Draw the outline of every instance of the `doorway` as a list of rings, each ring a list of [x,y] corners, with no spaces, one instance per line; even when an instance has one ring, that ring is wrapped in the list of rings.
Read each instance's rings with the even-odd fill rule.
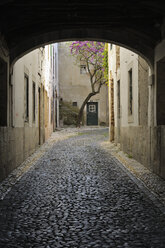
[[[98,103],[96,102],[91,102],[87,103],[87,125],[98,125]]]

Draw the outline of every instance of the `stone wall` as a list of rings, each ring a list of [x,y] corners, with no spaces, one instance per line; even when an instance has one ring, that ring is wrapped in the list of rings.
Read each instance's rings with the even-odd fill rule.
[[[161,164],[160,170],[160,174],[164,179],[165,177],[165,126],[161,126],[161,154],[160,163],[161,161],[160,165]]]
[[[0,68],[0,80],[2,78],[7,87],[0,87],[0,136],[0,181],[4,179],[10,172],[18,166],[30,155],[34,152],[38,145],[43,144],[50,136],[53,130],[53,121],[52,102],[52,75],[46,74],[46,69],[50,72],[51,63],[48,63],[45,59],[45,53],[43,48],[35,50],[18,60],[14,65],[11,71],[10,80],[9,79],[9,62],[3,58],[0,51],[0,65],[4,60],[5,68]],[[25,74],[28,81],[25,80]],[[28,116],[26,111],[28,108]],[[5,72],[7,75],[3,76]],[[45,92],[45,98],[43,97]]]
[[[151,138],[151,168],[155,173],[164,178],[165,178],[165,126],[159,126],[151,128],[151,134],[150,132]]]
[[[121,148],[124,152],[128,153],[129,156],[131,156],[140,162],[144,165],[148,167],[149,166],[148,159],[149,148],[148,137],[148,127],[144,127],[140,126],[137,127],[131,126],[129,127],[121,127],[120,132],[121,132],[120,141]]]
[[[4,179],[9,173],[19,165],[30,155],[34,152],[37,147],[39,142],[38,129],[39,128],[33,127],[18,128],[6,127],[0,127],[0,181]]]
[[[151,115],[153,111],[151,107],[149,109],[149,103],[152,101],[149,98],[149,67],[145,60],[142,58],[125,49],[121,48],[120,51],[121,58],[120,59],[120,73],[118,78],[114,78],[116,83],[119,77],[121,84],[121,90],[120,88],[121,96],[121,121],[118,123],[117,114],[118,109],[117,104],[117,87],[115,87],[115,143],[120,143],[121,149],[128,154],[128,156],[132,157],[141,163],[149,169],[165,179],[165,127],[161,121],[162,126],[153,126],[151,121],[149,121]],[[127,77],[128,67],[130,63],[136,76],[137,77],[133,77],[133,88],[134,93],[136,92],[133,97],[134,103],[134,115],[133,122],[129,122],[128,117],[127,109],[128,103],[128,79]],[[158,89],[160,93],[164,92],[163,81],[161,76],[164,73],[163,68],[164,62],[165,60],[163,59],[160,65],[161,68],[157,68],[161,72],[157,77],[159,85]],[[159,115],[164,116],[162,113],[164,113],[164,97],[161,104],[157,104],[157,109],[159,109]],[[161,98],[159,96],[158,102],[160,103]],[[162,112],[160,110],[162,108]]]
[[[122,150],[130,156],[132,157],[141,163],[149,169],[155,173],[163,178],[165,178],[165,126],[152,127],[142,126],[144,127],[140,126],[135,127],[131,126],[132,127],[122,127],[121,130],[120,145]],[[115,128],[115,141],[117,144],[117,128]]]

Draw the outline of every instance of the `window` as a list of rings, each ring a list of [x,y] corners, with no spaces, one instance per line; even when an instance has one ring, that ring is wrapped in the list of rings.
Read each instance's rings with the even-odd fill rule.
[[[120,117],[120,80],[118,80],[117,83],[117,105],[118,115],[117,113],[119,119]]]
[[[132,78],[132,70],[131,68],[128,72],[128,115],[132,115],[133,113],[133,93]]]
[[[33,122],[35,122],[36,116],[35,109],[36,111],[36,92],[35,94],[36,90],[36,87],[34,81],[33,84],[32,92],[33,102]]]
[[[80,74],[86,74],[87,73],[86,69],[86,65],[80,65]]]
[[[73,102],[72,105],[73,106],[77,106],[77,102]]]
[[[25,121],[28,121],[29,119],[29,79],[27,75],[26,74],[24,78],[25,88]]]
[[[92,104],[94,105],[89,105],[89,112],[96,112],[96,105]]]
[[[53,98],[51,98],[51,123],[53,123],[53,119],[54,109],[54,105]]]

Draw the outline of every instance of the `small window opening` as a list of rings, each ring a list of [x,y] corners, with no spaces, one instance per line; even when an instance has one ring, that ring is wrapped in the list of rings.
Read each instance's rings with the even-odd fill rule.
[[[80,65],[80,74],[86,74],[87,73],[86,66],[87,65]]]
[[[77,102],[73,102],[72,105],[73,106],[77,106]]]

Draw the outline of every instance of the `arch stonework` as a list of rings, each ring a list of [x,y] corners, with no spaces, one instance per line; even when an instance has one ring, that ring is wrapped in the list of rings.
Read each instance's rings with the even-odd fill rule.
[[[131,50],[135,52],[144,58],[149,64],[152,69],[154,62],[154,44],[151,46],[149,46],[150,40],[143,38],[136,33],[132,30],[128,29],[120,30],[114,30],[83,28],[81,29],[76,29],[58,30],[46,33],[41,34],[37,36],[31,37],[22,42],[17,46],[11,49],[10,54],[10,61],[11,65],[17,60],[21,57],[34,49],[42,46],[46,44],[65,41],[76,40],[98,40],[119,45]]]
[[[10,55],[11,64],[23,55],[35,48],[48,43],[58,41],[64,41],[72,39],[89,39],[98,40],[98,39],[112,42],[130,49],[144,57],[152,67],[154,63],[154,50],[156,46],[165,36],[164,28],[165,8],[165,3],[160,0],[141,1],[143,0],[133,1],[129,0],[125,1],[121,0],[111,1],[99,0],[91,1],[87,0],[81,1],[70,0],[56,1],[46,0],[31,0],[27,1],[9,0],[2,0],[0,3],[0,15],[1,19],[0,24],[0,37],[2,37]]]

